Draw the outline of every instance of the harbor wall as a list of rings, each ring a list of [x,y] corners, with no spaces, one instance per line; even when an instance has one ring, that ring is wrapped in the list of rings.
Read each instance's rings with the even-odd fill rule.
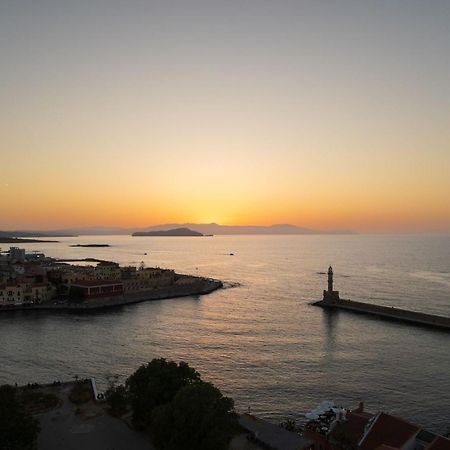
[[[345,310],[384,317],[397,320],[424,325],[444,329],[450,330],[450,317],[441,316],[407,310],[391,307],[383,306],[343,299],[340,299],[335,301],[328,301],[324,300],[313,303],[314,305],[326,308],[344,309]]]

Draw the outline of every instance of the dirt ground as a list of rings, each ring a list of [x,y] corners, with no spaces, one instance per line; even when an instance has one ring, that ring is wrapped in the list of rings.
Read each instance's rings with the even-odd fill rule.
[[[59,406],[46,412],[35,415],[40,421],[42,430],[38,438],[38,450],[135,450],[154,450],[148,436],[130,429],[124,421],[109,416],[105,410],[105,404],[97,403],[92,400],[82,405],[76,406],[67,398],[74,383],[68,383],[60,386],[45,387],[41,390],[57,395],[61,401]]]

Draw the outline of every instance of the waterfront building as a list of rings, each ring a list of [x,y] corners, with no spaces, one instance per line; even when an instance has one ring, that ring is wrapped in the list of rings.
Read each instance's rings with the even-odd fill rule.
[[[10,247],[9,254],[9,258],[10,262],[14,263],[15,262],[21,262],[21,263],[25,262],[25,249],[21,249],[17,247]]]
[[[17,281],[9,280],[5,284],[0,286],[0,303],[5,304],[20,304],[24,303],[24,290],[25,286]]]
[[[23,275],[25,272],[25,268],[24,263],[16,261],[12,265],[12,267],[14,271],[17,275]]]
[[[95,277],[99,280],[116,280],[121,279],[121,271],[120,267],[118,263],[106,261],[101,261],[103,262],[98,263],[95,269]]]
[[[175,272],[172,270],[156,268],[142,268],[138,270],[129,270],[129,268],[123,268],[122,273],[122,281],[124,285],[124,292],[131,292],[149,289],[153,289],[171,285],[175,283]]]
[[[69,286],[78,281],[82,280],[87,281],[96,279],[96,276],[94,276],[94,269],[91,267],[69,267],[62,271],[60,280],[62,284]]]
[[[115,297],[123,295],[124,290],[123,287],[123,283],[112,280],[80,280],[70,285],[69,297],[74,300],[95,299],[109,297]]]
[[[38,283],[30,282],[24,279],[19,279],[15,280],[10,280],[0,286],[0,305],[19,305],[28,303],[33,304],[41,303],[50,300],[54,293],[55,288],[48,283]]]

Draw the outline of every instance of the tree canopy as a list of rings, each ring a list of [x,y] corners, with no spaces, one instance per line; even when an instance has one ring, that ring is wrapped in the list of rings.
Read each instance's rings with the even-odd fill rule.
[[[237,427],[237,417],[234,411],[234,404],[233,400],[222,395],[219,389],[209,383],[198,381],[180,389],[171,403],[160,406],[154,409],[151,418],[151,432],[153,440],[159,448],[167,450],[176,450],[180,449],[191,450],[220,450],[228,448],[228,444]]]
[[[129,398],[133,411],[133,418],[136,425],[143,428],[149,428],[151,420],[151,414],[154,408],[164,404],[170,403],[181,388],[191,383],[200,381],[200,374],[194,369],[184,362],[176,363],[163,358],[159,359],[154,359],[147,364],[139,367],[134,374],[131,375],[126,382],[126,386]]]
[[[0,386],[0,449],[11,450],[33,450],[36,446],[36,440],[40,430],[39,422],[28,413],[18,398],[17,389],[8,385]]]
[[[224,396],[214,385],[202,381],[199,373],[184,362],[177,363],[163,359],[155,359],[139,368],[127,379],[125,387],[125,394],[133,409],[133,419],[137,426],[150,432],[153,442],[159,449],[168,450],[226,450],[232,436],[237,430],[237,416],[234,410],[234,403],[232,399]]]

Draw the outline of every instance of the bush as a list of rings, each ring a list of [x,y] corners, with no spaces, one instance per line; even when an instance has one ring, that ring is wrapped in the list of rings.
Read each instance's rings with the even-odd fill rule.
[[[39,422],[28,413],[18,398],[16,389],[8,385],[0,386],[0,449],[17,450],[34,450],[36,447],[36,440],[40,430]]]
[[[120,385],[118,386],[112,386],[105,392],[106,396],[107,402],[109,406],[109,410],[110,414],[116,417],[120,417],[127,412],[127,392],[125,386]]]

